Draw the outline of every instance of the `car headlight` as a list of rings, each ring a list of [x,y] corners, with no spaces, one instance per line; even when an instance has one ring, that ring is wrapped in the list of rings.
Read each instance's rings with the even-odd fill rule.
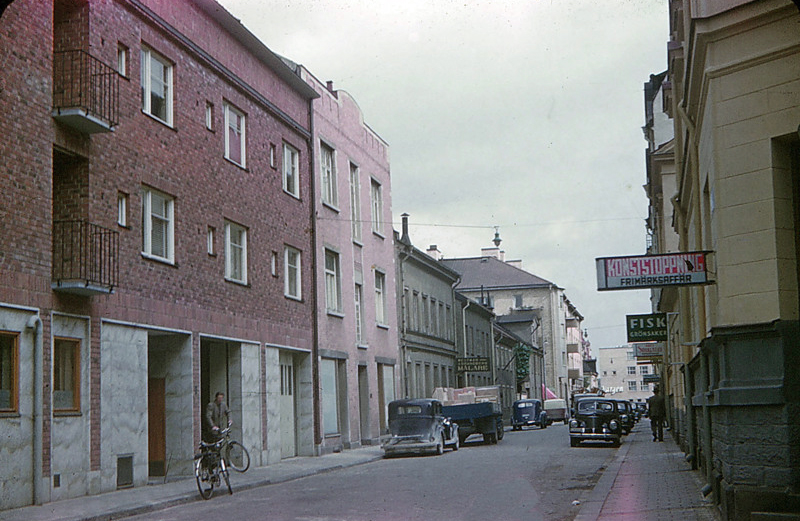
[[[569,424],[570,428],[578,428],[579,426],[579,425],[578,421],[573,419],[574,420],[571,420]]]
[[[612,430],[617,430],[618,428],[618,424],[616,420],[611,420],[609,423],[609,428]]]
[[[620,419],[621,419],[622,422],[624,422],[628,421],[628,415],[622,415]]]

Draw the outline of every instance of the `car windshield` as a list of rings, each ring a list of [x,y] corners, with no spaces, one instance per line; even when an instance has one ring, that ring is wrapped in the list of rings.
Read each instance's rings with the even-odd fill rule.
[[[613,405],[608,402],[603,402],[591,400],[583,400],[578,402],[578,411],[581,412],[588,413],[597,411],[604,412],[609,412],[613,411]]]
[[[418,415],[422,413],[422,407],[418,405],[409,405],[405,406],[401,406],[397,408],[397,414],[402,416],[403,415]]]
[[[517,408],[531,408],[533,407],[533,403],[529,402],[525,403],[521,403],[517,404]]]

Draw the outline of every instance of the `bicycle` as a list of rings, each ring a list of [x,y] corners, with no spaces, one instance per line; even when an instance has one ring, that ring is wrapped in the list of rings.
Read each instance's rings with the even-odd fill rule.
[[[219,433],[222,437],[223,444],[221,450],[223,457],[227,466],[238,472],[242,473],[248,470],[250,465],[250,455],[246,448],[239,442],[230,440],[230,426]]]
[[[199,446],[200,452],[193,457],[196,461],[195,466],[195,475],[198,489],[202,498],[206,500],[211,498],[215,486],[221,486],[221,478],[224,479],[229,494],[233,494],[230,482],[230,477],[226,462],[224,457],[222,457],[221,451],[225,443],[225,436],[214,443],[208,443],[201,441]],[[224,436],[231,429],[229,428],[219,432]]]

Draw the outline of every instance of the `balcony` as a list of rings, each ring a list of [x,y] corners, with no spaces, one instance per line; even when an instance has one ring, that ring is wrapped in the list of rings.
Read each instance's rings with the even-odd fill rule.
[[[119,233],[85,221],[55,221],[53,228],[53,245],[52,290],[85,296],[113,293],[118,283],[119,271]]]
[[[52,114],[55,119],[83,133],[90,134],[105,132],[111,132],[118,123],[119,113],[119,73],[84,51],[74,50],[53,53],[53,107]]]

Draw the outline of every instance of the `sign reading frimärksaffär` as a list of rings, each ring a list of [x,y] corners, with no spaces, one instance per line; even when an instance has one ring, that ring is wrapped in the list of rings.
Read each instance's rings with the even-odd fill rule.
[[[636,289],[665,286],[673,286],[705,284],[709,283],[706,268],[706,258],[707,252],[686,252],[673,254],[598,258],[596,260],[598,291],[609,290]]]
[[[632,315],[626,315],[627,335],[628,342],[667,341],[667,325],[665,312],[656,314]]]

